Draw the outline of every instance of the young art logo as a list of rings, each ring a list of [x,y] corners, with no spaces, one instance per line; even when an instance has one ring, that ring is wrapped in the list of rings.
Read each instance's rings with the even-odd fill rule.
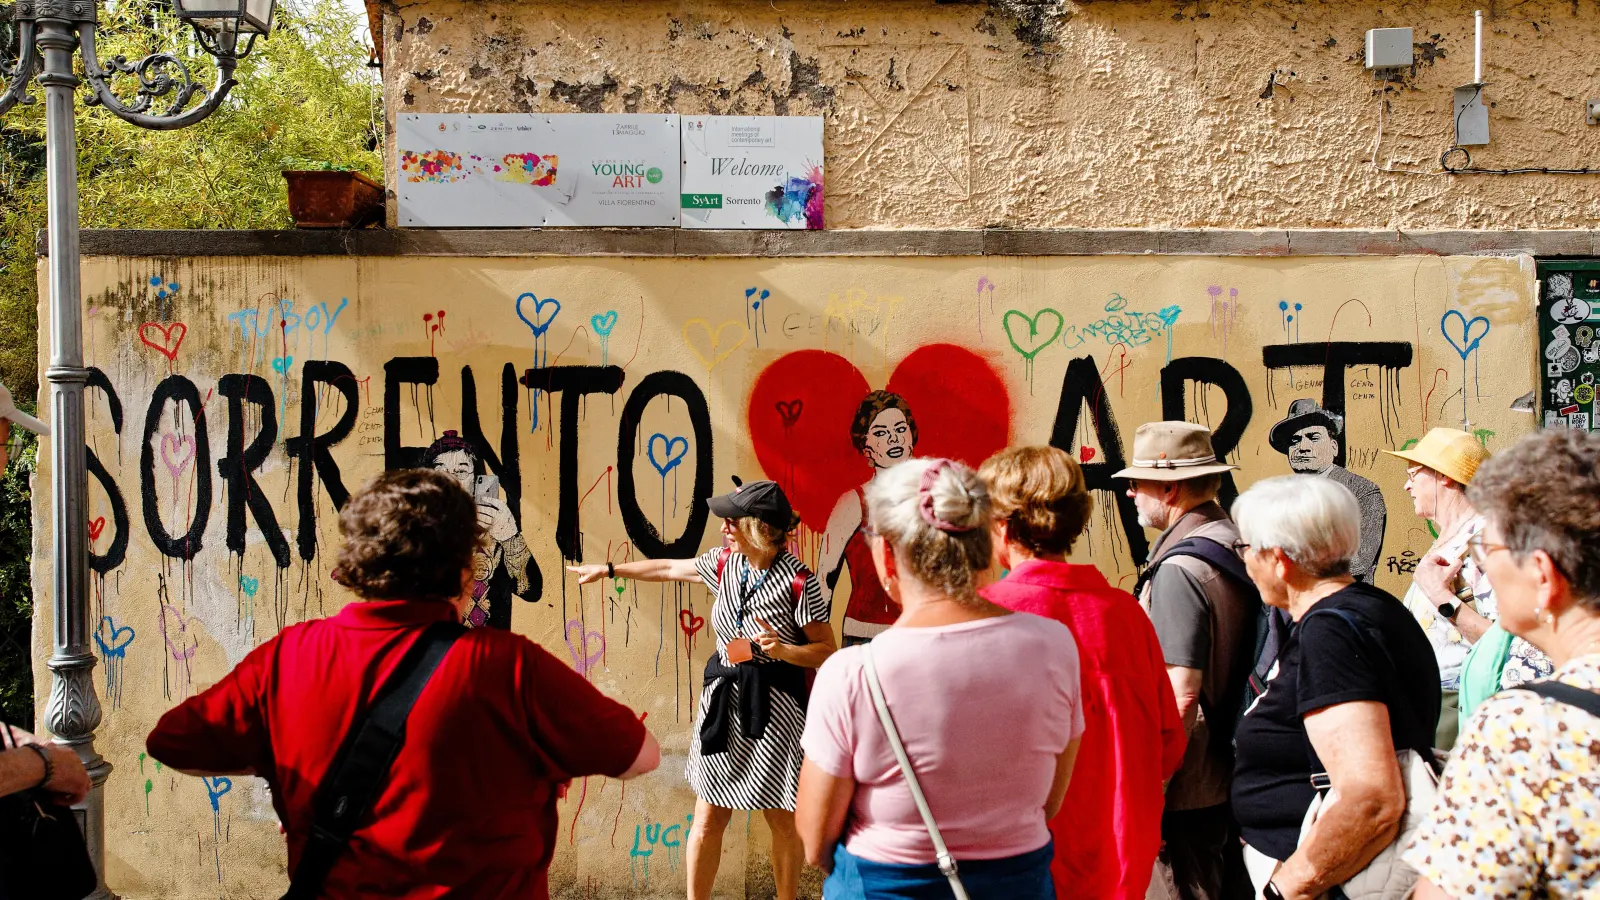
[[[659,184],[663,179],[663,172],[659,167],[647,166],[643,161],[600,161],[591,163],[594,175],[612,178],[612,189],[643,188],[649,185]]]

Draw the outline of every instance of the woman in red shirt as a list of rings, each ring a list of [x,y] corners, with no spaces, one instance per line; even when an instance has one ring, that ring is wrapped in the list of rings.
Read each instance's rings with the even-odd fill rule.
[[[1112,587],[1094,566],[1067,563],[1066,557],[1086,526],[1092,504],[1080,466],[1067,454],[1054,446],[1006,449],[987,460],[980,470],[993,502],[993,551],[995,565],[1009,574],[983,591],[986,598],[998,605],[1051,618],[1068,626],[1078,644],[1085,730],[1071,783],[1059,812],[1049,821],[1055,848],[1052,875],[1058,896],[1121,900],[1143,900],[1159,848],[1164,783],[1180,765],[1187,740],[1153,626],[1132,595]]]
[[[556,801],[561,788],[571,780],[596,774],[627,779],[656,768],[660,750],[634,711],[606,697],[564,664],[521,635],[498,629],[471,629],[455,640],[414,703],[401,747],[372,808],[330,871],[320,897],[431,900],[438,898],[548,898],[547,874],[557,833]],[[484,538],[474,501],[450,476],[427,469],[386,472],[347,501],[338,519],[345,541],[337,559],[336,579],[366,601],[349,603],[337,615],[289,627],[255,649],[220,682],[164,715],[146,741],[150,756],[186,774],[260,776],[266,780],[288,840],[288,872],[296,872],[313,826],[315,795],[355,718],[364,713],[406,651],[433,622],[457,621],[471,601],[473,554]]]

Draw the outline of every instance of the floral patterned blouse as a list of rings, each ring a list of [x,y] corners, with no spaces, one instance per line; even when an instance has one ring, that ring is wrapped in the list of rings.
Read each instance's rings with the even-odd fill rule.
[[[1439,615],[1436,608],[1414,581],[1403,598],[1403,602],[1420,624],[1434,647],[1441,674],[1441,687],[1448,691],[1460,690],[1463,663],[1472,645],[1450,621]],[[1492,621],[1499,621],[1497,601],[1487,575],[1477,565],[1467,549],[1468,540],[1485,529],[1485,518],[1480,515],[1471,519],[1453,534],[1429,549],[1451,560],[1462,559],[1463,565],[1455,583],[1459,599],[1470,600],[1477,612]],[[1513,639],[1500,680],[1500,687],[1504,689],[1549,676],[1554,669],[1548,657],[1518,636]]]
[[[1443,775],[1433,810],[1402,857],[1430,882],[1458,900],[1571,900],[1600,897],[1600,770],[1600,719],[1576,708],[1521,691],[1511,691],[1489,698],[1468,720]],[[1571,660],[1555,674],[1561,682],[1600,691],[1600,654]]]

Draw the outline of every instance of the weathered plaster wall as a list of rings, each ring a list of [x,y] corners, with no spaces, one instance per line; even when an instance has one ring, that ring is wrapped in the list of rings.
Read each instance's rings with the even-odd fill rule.
[[[1472,81],[1472,3],[1465,0],[1160,0],[1074,3],[1063,0],[784,0],[775,3],[732,0],[604,0],[496,2],[383,2],[387,115],[432,112],[667,112],[824,115],[829,228],[1014,227],[1213,227],[1538,228],[1586,226],[1596,218],[1600,179],[1592,176],[1443,176],[1438,159],[1453,142],[1451,88]],[[1493,143],[1472,153],[1483,167],[1600,165],[1595,128],[1584,124],[1584,99],[1600,95],[1600,2],[1592,0],[1487,3],[1486,65]],[[1377,80],[1362,64],[1365,30],[1390,25],[1416,28],[1417,66],[1389,80]]]
[[[921,430],[917,453],[980,456],[1005,443],[1056,441],[1085,460],[1096,485],[1107,487],[1140,421],[1179,415],[1212,424],[1240,467],[1240,485],[1290,470],[1266,436],[1294,399],[1344,407],[1347,466],[1382,487],[1388,515],[1378,581],[1395,591],[1430,538],[1402,491],[1403,465],[1377,452],[1463,418],[1496,450],[1533,425],[1510,405],[1534,386],[1533,266],[1529,257],[1241,258],[1166,257],[1056,258],[521,259],[517,258],[86,258],[87,362],[105,376],[88,395],[90,450],[105,476],[90,479],[98,685],[106,713],[97,744],[116,767],[106,787],[109,882],[127,898],[278,897],[285,857],[262,782],[252,778],[208,781],[172,774],[141,755],[143,738],[163,710],[217,680],[253,646],[287,625],[335,612],[350,598],[327,578],[337,538],[334,498],[450,428],[475,436],[499,461],[503,496],[512,496],[543,584],[508,602],[511,624],[641,711],[667,750],[661,770],[626,787],[599,779],[576,783],[562,805],[554,884],[560,897],[682,896],[684,824],[694,801],[682,778],[700,672],[712,647],[704,589],[622,584],[577,589],[562,564],[709,548],[718,535],[695,511],[734,474],[783,480],[806,519],[795,549],[824,572],[851,529],[832,523],[869,472],[845,432],[865,391],[888,386],[908,398]],[[1146,534],[1104,489],[1079,555],[1127,586]],[[766,896],[764,826],[736,818],[717,896]],[[51,632],[48,541],[39,541],[34,661],[43,686]],[[248,486],[218,468],[265,428],[269,445]],[[36,534],[49,535],[48,461],[34,490]],[[308,465],[304,439],[327,435],[330,467]],[[835,596],[835,624],[849,603],[849,571]],[[229,403],[248,382],[256,399]]]

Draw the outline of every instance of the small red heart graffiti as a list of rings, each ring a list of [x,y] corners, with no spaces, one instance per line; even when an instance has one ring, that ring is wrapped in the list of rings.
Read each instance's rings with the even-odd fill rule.
[[[774,406],[786,428],[792,428],[799,419],[804,407],[804,402],[800,398],[788,401],[777,401]]]
[[[1081,463],[1090,463],[1095,457],[1097,452],[1095,448],[1086,446],[1080,448],[1079,453]]]
[[[91,542],[97,540],[103,532],[106,522],[105,517],[101,516],[96,518],[88,523],[88,530]]]
[[[139,327],[139,334],[141,342],[166,356],[170,362],[174,361],[177,353],[186,335],[187,326],[179,321],[166,326],[153,322],[146,322]],[[149,335],[150,331],[160,332],[161,343],[154,342]]]
[[[685,635],[691,638],[697,634],[705,625],[704,617],[694,615],[691,610],[680,610],[680,626]]]

